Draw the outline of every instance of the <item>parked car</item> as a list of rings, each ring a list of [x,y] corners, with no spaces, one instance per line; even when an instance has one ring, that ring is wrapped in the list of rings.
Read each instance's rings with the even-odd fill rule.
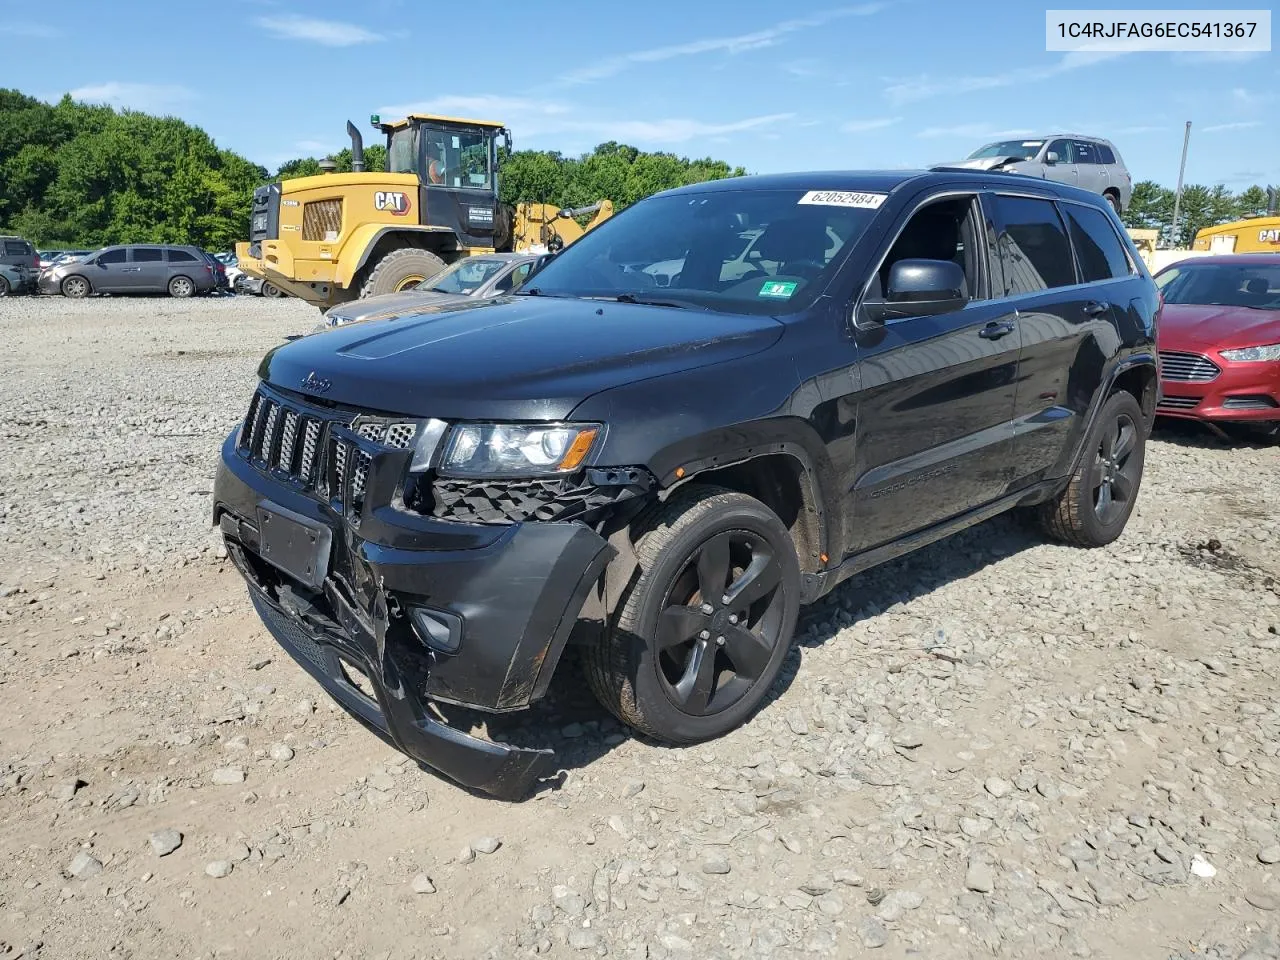
[[[405,315],[422,308],[464,304],[471,301],[491,298],[517,290],[524,281],[538,259],[538,255],[509,253],[494,253],[468,257],[454,263],[441,272],[404,291],[363,298],[336,305],[325,312],[323,325],[332,327],[382,316]]]
[[[215,292],[231,293],[232,288],[227,269],[223,262],[216,255],[201,251],[213,270],[215,285]]]
[[[1158,290],[1112,210],[1098,195],[1050,182],[977,172],[760,175],[698,184],[645,198],[557,253],[511,297],[354,324],[279,345],[264,358],[245,419],[224,441],[211,514],[269,632],[339,703],[405,753],[471,787],[515,797],[552,768],[549,753],[480,739],[450,724],[450,705],[509,713],[542,698],[562,657],[578,657],[594,695],[621,720],[652,738],[681,745],[714,738],[748,720],[772,687],[790,648],[799,610],[857,572],[1015,507],[1030,512],[1051,536],[1079,546],[1103,546],[1120,536],[1137,499],[1157,393]],[[744,231],[754,229],[761,268],[738,274]],[[646,268],[675,261],[682,267],[660,288]]]
[[[990,143],[973,152],[966,160],[939,165],[933,169],[954,168],[996,171],[1034,176],[1081,188],[1103,196],[1118,214],[1127,209],[1132,193],[1132,178],[1114,144],[1103,139],[1072,134],[1054,134],[1046,136],[1007,140]]]
[[[30,292],[34,292],[36,284],[36,274],[33,267],[0,263],[0,297],[4,297],[10,294],[18,294]]]
[[[0,265],[20,267],[33,271],[39,271],[39,256],[31,243],[21,237],[9,235],[0,237]]]
[[[60,293],[73,299],[95,293],[129,294],[164,293],[181,298],[215,290],[217,282],[212,262],[198,247],[190,246],[138,244],[106,247],[82,259],[62,263],[42,273],[38,279],[42,293]]]
[[[270,298],[284,298],[287,294],[271,283],[259,278],[240,271],[233,281],[233,292],[244,295],[255,295]]]
[[[1170,265],[1155,276],[1165,302],[1158,356],[1163,393],[1156,411],[1162,415],[1200,420],[1215,425],[1247,426],[1272,436],[1280,436],[1280,254],[1254,254],[1199,257]]]

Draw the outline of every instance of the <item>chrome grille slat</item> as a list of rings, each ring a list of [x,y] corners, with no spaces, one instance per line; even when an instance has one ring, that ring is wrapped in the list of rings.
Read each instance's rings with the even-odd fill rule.
[[[1160,351],[1159,356],[1159,376],[1163,379],[1169,381],[1202,383],[1209,382],[1217,378],[1221,372],[1220,368],[1208,357],[1200,354],[1176,351]]]
[[[297,430],[299,420],[299,416],[295,410],[286,410],[277,462],[278,467],[288,473],[292,473]]]
[[[306,483],[311,483],[314,479],[313,470],[319,445],[321,426],[319,422],[310,418],[305,418],[301,461],[299,467],[299,476]]]

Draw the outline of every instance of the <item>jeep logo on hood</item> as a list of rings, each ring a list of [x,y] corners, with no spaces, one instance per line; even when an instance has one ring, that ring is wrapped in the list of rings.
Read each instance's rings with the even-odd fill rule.
[[[317,376],[316,372],[312,370],[300,383],[300,388],[311,393],[322,394],[326,392],[331,388],[332,384],[330,380]]]

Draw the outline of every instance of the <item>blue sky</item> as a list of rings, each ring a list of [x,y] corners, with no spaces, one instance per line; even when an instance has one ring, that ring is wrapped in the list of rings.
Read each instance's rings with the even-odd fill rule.
[[[997,0],[965,3],[907,0],[846,5],[819,2],[592,2],[439,4],[410,0],[227,0],[211,3],[0,0],[0,83],[52,101],[69,91],[78,98],[179,116],[204,128],[219,142],[272,169],[285,159],[340,149],[348,117],[368,131],[368,115],[423,110],[505,121],[519,147],[581,153],[608,139],[694,156],[714,156],[757,172],[868,167],[912,167],[961,157],[990,139],[1064,130],[1107,136],[1116,143],[1135,177],[1174,184],[1185,120],[1194,122],[1187,182],[1280,185],[1280,62],[1276,55],[1045,53],[1044,6]]]

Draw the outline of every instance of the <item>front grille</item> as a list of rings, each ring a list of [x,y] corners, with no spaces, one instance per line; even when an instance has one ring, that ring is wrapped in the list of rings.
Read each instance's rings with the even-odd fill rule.
[[[1169,381],[1191,382],[1200,383],[1212,381],[1218,377],[1221,371],[1217,365],[1207,357],[1196,353],[1169,351],[1160,351],[1159,356],[1159,374],[1162,379]]]
[[[1165,395],[1159,402],[1157,409],[1182,410],[1193,409],[1201,402],[1201,398],[1190,397],[1170,396]]]
[[[304,205],[303,212],[302,239],[308,241],[317,241],[336,240],[341,229],[342,213],[342,199],[329,199],[309,202]]]
[[[241,452],[261,467],[282,474],[306,487],[313,487],[317,479],[316,449],[325,423],[316,413],[287,405],[259,390],[252,399],[241,436]],[[296,441],[300,433],[303,438],[302,445]]]
[[[336,509],[347,514],[350,521],[357,525],[372,461],[367,453],[334,436],[329,442],[330,495]],[[416,422],[392,422],[361,417],[352,424],[353,431],[362,438],[384,446],[407,450],[412,444],[417,428]]]
[[[1277,408],[1277,403],[1272,397],[1265,395],[1239,395],[1225,399],[1222,405],[1224,409],[1239,410],[1256,410]]]

